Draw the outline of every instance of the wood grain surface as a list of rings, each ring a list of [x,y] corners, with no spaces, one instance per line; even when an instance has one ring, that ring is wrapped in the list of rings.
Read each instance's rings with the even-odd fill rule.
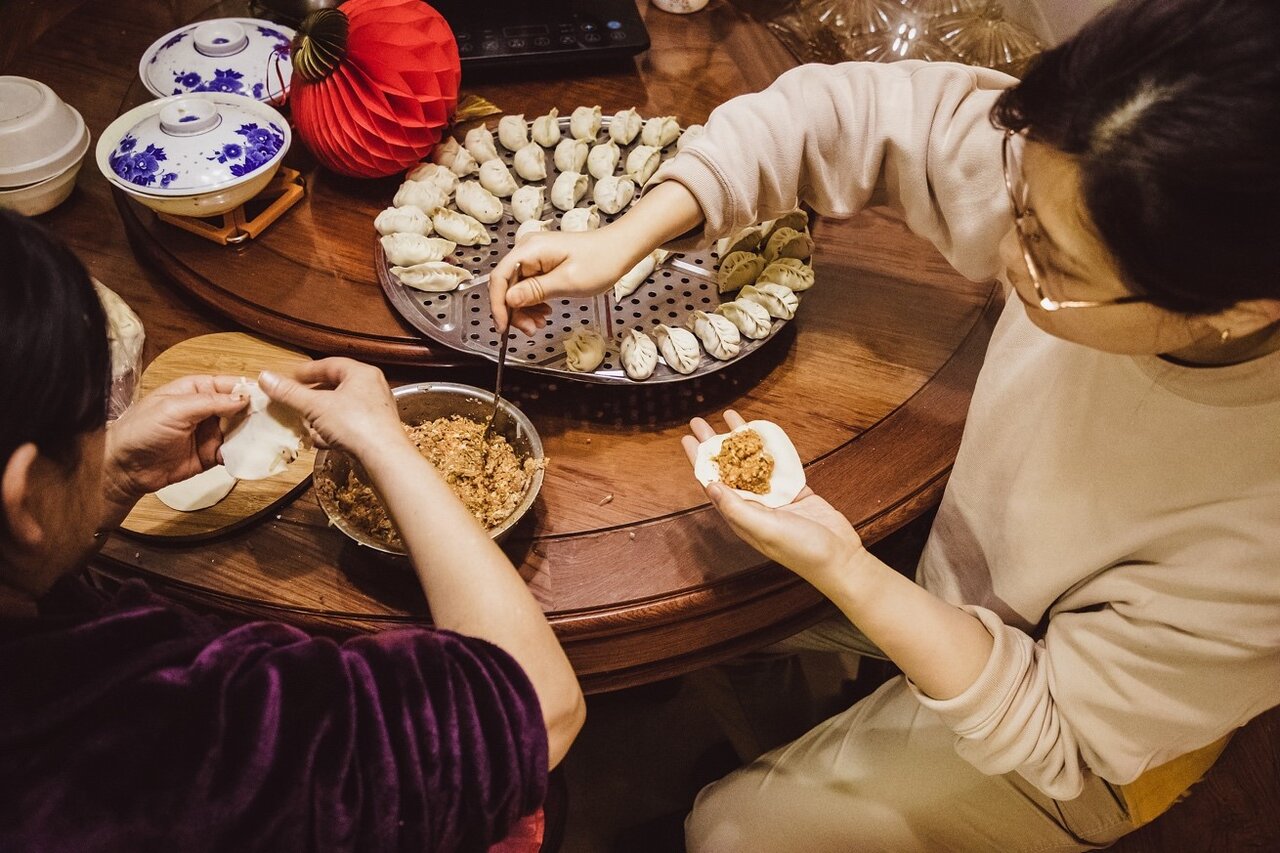
[[[256,520],[302,490],[310,479],[316,454],[315,448],[305,447],[283,473],[258,481],[240,480],[223,500],[211,507],[191,512],[183,512],[167,506],[154,495],[147,495],[138,503],[122,525],[123,530],[144,537],[192,541],[223,534]],[[238,331],[198,336],[179,343],[157,356],[145,369],[140,385],[140,394],[144,396],[162,385],[185,376],[201,374],[238,376],[253,379],[263,370],[283,371],[310,358],[305,354]]]

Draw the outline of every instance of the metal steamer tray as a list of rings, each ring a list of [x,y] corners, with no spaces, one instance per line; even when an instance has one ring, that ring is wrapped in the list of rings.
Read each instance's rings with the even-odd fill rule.
[[[669,368],[660,356],[655,374],[643,381],[632,380],[623,370],[620,358],[620,337],[634,327],[648,333],[659,324],[684,327],[688,316],[697,309],[712,312],[723,301],[730,301],[736,294],[719,294],[716,278],[719,256],[712,247],[704,251],[672,253],[631,296],[616,305],[612,291],[589,299],[555,299],[547,326],[531,338],[517,332],[510,339],[507,362],[510,366],[590,383],[635,385],[674,382],[709,374],[746,358],[776,336],[786,322],[774,318],[768,337],[757,340],[742,337],[740,353],[730,360],[717,360],[703,351],[699,366],[690,374],[681,374]],[[391,304],[415,328],[431,340],[460,351],[496,361],[501,339],[492,320],[487,286],[490,272],[513,246],[518,222],[511,216],[509,199],[503,199],[504,218],[488,227],[494,242],[487,246],[458,246],[449,262],[468,270],[475,276],[452,293],[427,293],[404,286],[393,276],[376,234],[374,242],[375,263],[382,288]],[[564,341],[571,332],[584,327],[599,332],[606,341],[606,355],[595,372],[576,372],[567,368]],[[559,173],[552,160],[553,149],[546,149],[548,191]],[[541,218],[555,218],[557,230],[564,213],[548,202]],[[508,168],[512,167],[513,153],[498,145],[499,154]],[[605,115],[597,142],[607,141],[610,118]],[[621,146],[620,169],[630,150],[639,144],[639,136],[629,146]],[[589,190],[578,206],[590,205],[595,179],[589,177]],[[663,161],[676,154],[675,142],[662,150]],[[568,135],[568,117],[559,119],[563,135]],[[620,215],[599,214],[603,222],[611,222]],[[520,186],[529,183],[516,176]]]

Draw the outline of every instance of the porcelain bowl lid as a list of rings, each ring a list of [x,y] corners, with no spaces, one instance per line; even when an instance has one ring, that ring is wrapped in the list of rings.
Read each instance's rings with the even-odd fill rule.
[[[282,115],[272,107],[234,94],[196,93],[165,98],[143,104],[119,117],[100,137],[97,152],[99,167],[110,181],[126,189],[156,196],[185,196],[223,189],[252,178],[263,170],[277,165],[289,148],[292,133]]]
[[[248,18],[221,18],[187,25],[158,38],[144,53],[139,64],[139,76],[148,90],[158,97],[198,92],[215,92],[242,95],[261,101],[281,102],[291,79],[291,44],[296,32],[292,29],[270,21]]]

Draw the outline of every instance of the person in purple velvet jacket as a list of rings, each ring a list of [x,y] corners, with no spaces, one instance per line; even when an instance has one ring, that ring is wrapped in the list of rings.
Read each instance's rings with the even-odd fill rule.
[[[270,622],[229,627],[166,602],[135,581],[90,606],[55,583],[78,569],[141,496],[215,464],[221,438],[217,418],[242,408],[228,377],[189,377],[156,390],[106,429],[105,410],[110,370],[104,314],[85,269],[67,249],[32,221],[0,210],[0,851],[35,851],[483,851],[543,802],[548,768],[560,761],[584,721],[583,700],[571,668],[523,580],[402,432],[387,385],[377,369],[341,358],[310,362],[291,376],[262,376],[267,394],[301,411],[319,442],[352,453],[367,471],[406,542],[437,629],[391,631],[338,643]]]

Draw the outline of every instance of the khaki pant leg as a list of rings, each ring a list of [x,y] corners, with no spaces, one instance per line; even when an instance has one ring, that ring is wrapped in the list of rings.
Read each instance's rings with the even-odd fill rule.
[[[916,700],[899,677],[847,711],[824,722],[805,735],[702,790],[685,825],[688,853],[860,853],[864,851],[996,851],[1000,853],[1088,850],[1107,845],[1133,828],[1118,793],[1102,780],[1091,776],[1081,797],[1066,803],[1048,798],[1016,774],[985,776],[954,752],[955,735]]]

